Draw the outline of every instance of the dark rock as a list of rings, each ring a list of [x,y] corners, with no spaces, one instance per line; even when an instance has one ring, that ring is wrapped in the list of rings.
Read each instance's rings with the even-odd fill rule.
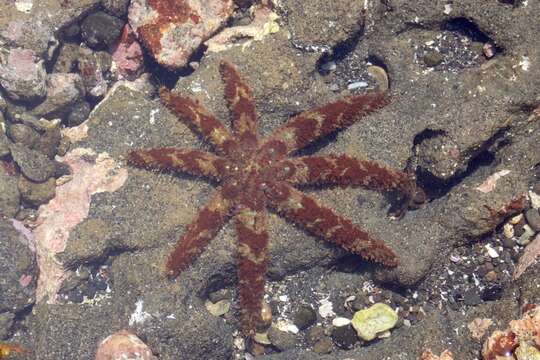
[[[7,131],[7,135],[13,142],[22,144],[28,147],[28,148],[32,148],[37,141],[39,137],[39,133],[32,128],[24,124],[20,123],[16,123],[8,126]]]
[[[35,299],[35,289],[37,278],[37,268],[35,254],[27,245],[29,240],[23,237],[13,226],[10,221],[0,220],[0,274],[2,274],[2,281],[0,281],[0,313],[7,312],[18,313],[34,303]]]
[[[87,119],[91,111],[91,106],[88,102],[84,101],[78,101],[71,107],[71,111],[68,115],[66,121],[67,126],[71,127],[79,125]]]
[[[463,296],[463,301],[465,305],[470,306],[475,306],[481,303],[483,301],[482,300],[477,290],[473,288],[466,291]]]
[[[128,0],[101,0],[102,7],[103,7],[106,12],[119,18],[124,18],[127,14],[128,6],[130,1]]]
[[[333,341],[339,348],[346,349],[351,349],[359,340],[358,336],[355,330],[349,325],[346,326],[336,327],[333,328],[331,336]]]
[[[44,117],[48,119],[61,118],[65,118],[71,110],[72,105],[84,98],[85,90],[81,76],[79,74],[69,73],[53,73],[48,76],[47,85],[47,97],[43,102],[31,110],[32,114],[38,117]]]
[[[54,162],[45,155],[40,152],[26,148],[24,145],[14,144],[11,147],[11,153],[14,160],[20,168],[22,173],[31,180],[38,182],[44,182],[55,174],[55,167]]]
[[[502,238],[502,244],[505,248],[509,249],[513,248],[516,244],[515,240],[512,238],[508,238],[504,236]]]
[[[268,338],[274,347],[275,347],[280,351],[285,351],[293,348],[297,345],[298,341],[295,335],[288,332],[282,331],[272,326],[268,331]]]
[[[37,101],[44,98],[46,93],[46,72],[43,62],[32,50],[16,48],[11,50],[4,60],[0,59],[0,86],[5,90],[7,95],[14,100],[18,100],[30,102]]]
[[[481,297],[483,301],[495,301],[501,299],[503,294],[503,288],[499,285],[493,285],[488,287],[482,291]]]
[[[2,312],[4,313],[0,313],[0,340],[6,340],[8,336],[12,326],[15,316],[13,313],[9,312]]]
[[[80,33],[81,31],[80,27],[78,23],[75,23],[71,25],[64,28],[61,34],[64,39],[73,39],[77,37]]]
[[[316,322],[317,318],[317,314],[313,308],[307,305],[302,305],[304,306],[299,307],[293,316],[293,322],[301,331],[311,326]]]
[[[327,354],[331,352],[333,347],[333,344],[331,338],[327,336],[323,336],[320,340],[316,341],[314,345],[313,346],[313,351],[317,353],[318,354]]]
[[[0,214],[9,217],[14,217],[19,210],[20,206],[20,195],[19,191],[17,187],[17,177],[6,174],[2,168],[0,163]]]
[[[423,58],[424,63],[429,67],[434,67],[442,63],[443,59],[443,55],[440,52],[432,50],[426,53]]]
[[[325,329],[321,326],[317,325],[308,330],[308,332],[306,338],[309,343],[314,344],[321,339],[326,336],[325,331]]]
[[[18,186],[21,197],[23,201],[35,207],[37,207],[48,202],[50,200],[55,196],[56,181],[55,178],[51,178],[41,183],[36,183],[31,181],[27,179],[23,176],[19,176]]]
[[[124,24],[124,22],[116,17],[100,11],[89,15],[83,21],[81,25],[82,36],[88,46],[94,49],[105,49],[111,46],[118,37],[119,37],[121,29]]]
[[[539,209],[529,208],[525,213],[525,217],[527,222],[532,229],[536,232],[540,232],[540,214]]]
[[[55,165],[55,172],[54,176],[55,178],[59,178],[66,175],[70,175],[71,173],[71,169],[68,164],[63,163],[55,161],[54,163]]]

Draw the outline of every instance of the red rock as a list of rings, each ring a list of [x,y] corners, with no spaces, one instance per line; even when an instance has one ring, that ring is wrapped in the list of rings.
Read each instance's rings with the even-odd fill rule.
[[[154,58],[162,65],[172,69],[180,68],[186,65],[191,55],[202,43],[210,38],[227,20],[233,14],[233,0],[133,0],[130,5],[128,16],[130,25]]]
[[[95,360],[155,360],[156,358],[152,353],[149,347],[144,343],[135,335],[126,330],[121,330],[116,333],[108,337],[101,342],[96,353]]]
[[[130,79],[136,78],[142,72],[143,58],[142,48],[138,42],[137,42],[135,33],[132,30],[130,26],[126,24],[123,29],[116,45],[112,48],[113,71],[117,72],[120,77]]]

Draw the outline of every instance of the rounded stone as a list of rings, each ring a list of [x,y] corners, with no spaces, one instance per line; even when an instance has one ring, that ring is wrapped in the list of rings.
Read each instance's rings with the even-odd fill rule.
[[[282,331],[274,327],[271,327],[268,332],[268,338],[272,344],[274,346],[280,351],[285,351],[294,348],[298,342],[297,337],[293,334],[288,332]]]
[[[358,340],[358,336],[354,329],[350,326],[342,326],[333,328],[331,335],[334,343],[340,348],[345,349],[351,349]]]
[[[333,347],[333,344],[331,339],[327,336],[325,336],[316,342],[313,346],[313,351],[319,354],[327,354],[331,352]]]
[[[35,130],[28,126],[20,123],[15,123],[17,124],[12,124],[8,126],[7,131],[7,135],[13,142],[22,144],[31,147],[36,143],[39,137],[39,133]]]
[[[540,213],[538,209],[531,208],[525,212],[525,217],[528,224],[531,228],[532,230],[536,232],[540,232]]]
[[[356,312],[352,320],[352,325],[356,331],[359,337],[367,341],[375,339],[377,335],[393,328],[397,323],[399,318],[396,312],[389,306],[383,303],[376,303],[370,307]]]
[[[78,101],[71,107],[71,111],[68,115],[66,119],[67,127],[71,127],[79,125],[85,121],[88,117],[91,111],[91,106],[88,102],[84,101]]]
[[[304,330],[311,326],[315,323],[317,319],[317,315],[315,310],[309,306],[305,305],[299,308],[294,315],[293,322],[300,330]]]
[[[99,11],[86,17],[81,24],[82,36],[88,46],[95,49],[102,49],[107,48],[115,42],[119,36],[123,25],[124,25],[123,21],[104,12]]]
[[[98,348],[95,356],[95,360],[126,359],[155,360],[156,358],[152,353],[149,347],[144,343],[134,334],[126,330],[122,330],[108,337],[101,342]]]

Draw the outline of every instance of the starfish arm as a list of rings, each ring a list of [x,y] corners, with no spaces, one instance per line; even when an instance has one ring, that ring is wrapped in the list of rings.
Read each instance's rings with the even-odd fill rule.
[[[261,322],[261,311],[264,292],[265,278],[268,260],[268,234],[266,228],[266,210],[263,208],[258,210],[251,207],[240,207],[236,214],[235,223],[238,238],[237,267],[239,283],[238,287],[239,291],[239,304],[241,309],[242,327],[245,335],[250,336],[254,335],[257,327]]]
[[[164,87],[160,87],[160,96],[163,103],[172,111],[187,122],[193,129],[199,133],[217,149],[220,153],[227,154],[231,152],[231,148],[236,144],[230,131],[206,109],[198,102],[190,98],[174,94]]]
[[[322,156],[306,156],[287,159],[287,163],[294,169],[288,181],[295,185],[324,185],[357,186],[379,191],[388,191],[397,190],[405,194],[409,194],[416,186],[414,178],[410,175],[404,172],[392,169],[376,162],[367,160],[360,159],[346,155],[324,155]]]
[[[254,145],[257,137],[256,117],[255,106],[251,89],[247,85],[241,78],[235,66],[223,60],[220,64],[220,72],[225,85],[225,96],[228,106],[233,118],[232,126],[235,133],[242,144],[247,144]]]
[[[266,193],[269,206],[282,216],[312,234],[339,245],[345,249],[366,259],[388,266],[397,266],[397,259],[395,253],[381,241],[373,238],[366,232],[355,225],[349,220],[337,214],[332,210],[324,206],[314,199],[300,192],[284,182],[280,182],[271,185]]]
[[[232,206],[232,202],[223,196],[221,189],[218,189],[206,205],[199,211],[195,220],[189,224],[186,231],[177,242],[174,248],[169,255],[166,265],[166,269],[168,276],[172,278],[177,276],[180,272],[186,269],[203,251],[208,244],[216,235],[229,217]]]
[[[223,174],[228,162],[227,160],[211,153],[198,150],[173,148],[153,148],[155,149],[137,150],[129,152],[127,156],[127,161],[132,165],[152,169],[171,170],[175,170],[198,176],[203,176],[219,180]]]
[[[387,104],[387,99],[383,93],[378,92],[363,95],[355,96],[343,99],[327,104],[315,109],[303,112],[293,117],[286,123],[273,132],[265,141],[265,145],[273,144],[284,155],[304,147],[317,139],[335,131],[349,126],[359,119],[360,117],[371,113]]]

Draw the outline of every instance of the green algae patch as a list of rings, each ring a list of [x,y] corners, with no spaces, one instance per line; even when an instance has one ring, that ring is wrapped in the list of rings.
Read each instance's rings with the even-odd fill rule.
[[[377,335],[393,328],[396,324],[398,320],[398,315],[391,307],[383,303],[376,303],[370,307],[356,312],[352,320],[352,325],[361,339],[368,341],[375,339]]]

